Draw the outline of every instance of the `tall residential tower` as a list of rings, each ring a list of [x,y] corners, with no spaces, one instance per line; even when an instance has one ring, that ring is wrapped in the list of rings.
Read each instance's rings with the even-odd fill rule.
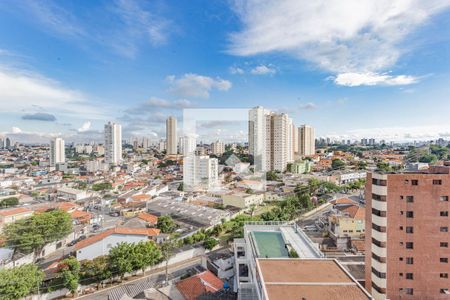
[[[177,120],[175,117],[171,116],[167,118],[166,123],[166,139],[167,147],[166,145],[167,155],[176,155],[178,151],[177,150],[178,141],[177,136]]]
[[[66,162],[65,161],[65,143],[63,139],[61,138],[56,138],[50,141],[50,167],[54,167],[58,164]]]
[[[116,165],[121,163],[122,159],[122,136],[121,125],[119,124],[109,122],[104,126],[105,144],[105,159],[106,163]]]
[[[315,154],[315,135],[314,128],[310,126],[306,125],[302,125],[299,129],[299,155],[302,156],[310,156]]]

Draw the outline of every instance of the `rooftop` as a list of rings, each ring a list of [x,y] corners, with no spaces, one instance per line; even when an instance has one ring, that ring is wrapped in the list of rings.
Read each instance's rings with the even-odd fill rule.
[[[263,259],[261,258],[257,260],[257,265],[262,278],[263,284],[269,299],[276,299],[291,300],[305,299],[309,300],[318,299],[354,300],[359,299],[371,299],[370,295],[353,279],[337,261],[330,259]]]

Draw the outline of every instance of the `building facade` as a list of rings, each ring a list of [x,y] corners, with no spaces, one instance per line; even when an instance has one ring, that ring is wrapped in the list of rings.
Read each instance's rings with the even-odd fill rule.
[[[300,156],[310,156],[315,154],[315,131],[313,127],[306,125],[302,125],[299,129],[299,152]]]
[[[185,157],[183,163],[183,181],[185,190],[208,189],[218,185],[219,181],[218,176],[218,159],[207,156],[202,156],[190,155]]]
[[[116,165],[121,163],[122,159],[122,136],[121,125],[115,123],[109,122],[104,126],[105,143],[104,148],[105,146],[105,159],[106,163]]]
[[[220,156],[225,152],[225,144],[222,142],[218,140],[211,144],[211,153],[215,155]]]
[[[449,216],[450,205],[448,200],[450,196],[450,167],[433,167],[425,171],[389,174],[375,173],[368,173],[365,194],[366,206],[366,287],[376,299],[449,299],[450,281],[449,277],[450,269],[449,261],[450,255],[448,230],[450,225]]]
[[[63,139],[61,138],[56,138],[50,141],[50,165],[51,167],[55,167],[56,165],[61,163],[65,163],[65,143]]]
[[[178,146],[177,139],[177,120],[175,117],[171,116],[167,118],[166,123],[166,140],[167,146],[166,144],[167,155],[176,155],[178,151],[177,150],[177,144]]]

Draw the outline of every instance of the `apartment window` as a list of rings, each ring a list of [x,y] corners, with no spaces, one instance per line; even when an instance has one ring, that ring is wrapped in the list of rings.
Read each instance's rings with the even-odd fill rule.
[[[379,232],[386,232],[386,227],[377,225],[373,223],[372,224],[372,229],[373,229]]]
[[[385,211],[381,211],[374,208],[372,208],[372,214],[376,215],[380,217],[386,217],[386,213]]]
[[[440,216],[444,217],[448,217],[448,211],[441,211],[440,214]]]
[[[386,273],[380,272],[374,268],[372,266],[372,273],[376,275],[377,277],[382,278],[386,278]]]
[[[386,180],[378,179],[373,178],[372,180],[372,184],[381,186],[385,186],[387,185],[387,181]]]
[[[403,273],[399,273],[399,276],[402,277],[403,277]]]
[[[382,257],[379,256],[373,253],[372,254],[372,258],[381,263],[386,263],[386,258]]]
[[[448,242],[440,242],[440,247],[444,248],[448,248]]]
[[[409,180],[407,179],[405,179],[404,182],[405,185],[409,185]]]
[[[413,273],[406,273],[405,279],[406,278],[408,280],[413,280]]]
[[[440,232],[448,232],[448,227],[440,227]]]
[[[448,202],[449,198],[448,196],[440,196],[440,201],[444,202]]]
[[[386,246],[385,242],[381,242],[377,240],[374,238],[372,238],[372,243],[381,248],[385,248]]]
[[[440,278],[448,278],[448,273],[440,273]]]
[[[408,233],[412,234],[413,232],[413,227],[407,226],[406,229],[406,233]]]
[[[442,180],[433,180],[432,184],[433,182],[433,185],[442,185]]]
[[[440,293],[443,294],[450,294],[448,288],[442,288],[441,290],[440,288]]]
[[[440,258],[440,262],[443,263],[448,263],[448,258]]]
[[[406,214],[406,218],[414,218],[414,212],[412,211],[407,211]]]
[[[414,258],[412,257],[407,257],[406,260],[406,264],[410,264],[410,265],[414,264]]]
[[[379,201],[385,202],[386,200],[386,196],[376,194],[372,193],[372,199]]]
[[[406,249],[413,249],[413,242],[406,242]]]
[[[413,185],[417,186],[418,184],[418,180],[411,180],[411,185]]]
[[[403,230],[403,226],[399,226],[399,230]]]
[[[399,257],[399,261],[403,261],[403,257]]]
[[[413,295],[413,288],[406,288],[404,289],[405,293],[405,294],[409,295]]]
[[[414,202],[414,196],[406,196],[406,202],[410,203]]]

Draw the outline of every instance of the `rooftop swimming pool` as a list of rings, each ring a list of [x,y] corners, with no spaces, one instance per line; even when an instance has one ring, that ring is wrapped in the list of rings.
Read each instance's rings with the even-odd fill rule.
[[[255,231],[251,233],[252,237],[255,242],[258,252],[258,256],[262,258],[276,258],[289,257],[288,251],[287,251],[284,239],[283,238],[281,232],[271,231]]]

